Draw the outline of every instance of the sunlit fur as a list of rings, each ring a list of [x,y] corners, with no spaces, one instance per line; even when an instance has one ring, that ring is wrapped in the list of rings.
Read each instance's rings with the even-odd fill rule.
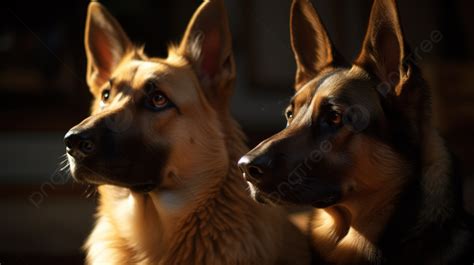
[[[336,206],[323,209],[315,209],[311,225],[312,237],[319,252],[324,254],[327,260],[340,264],[356,264],[365,260],[376,261],[380,257],[375,243],[378,239],[391,215],[397,196],[408,170],[404,161],[392,150],[382,143],[378,143],[361,135],[351,141],[350,151],[357,155],[354,164],[354,169],[347,178],[345,185],[351,185],[353,189],[343,201]]]
[[[134,116],[132,125],[140,128],[150,149],[158,145],[167,145],[169,152],[163,171],[163,178],[159,187],[148,193],[136,193],[126,188],[104,184],[98,187],[99,199],[96,224],[84,247],[87,254],[86,264],[160,264],[164,265],[205,264],[254,265],[292,264],[309,264],[307,240],[287,219],[286,213],[279,208],[264,207],[253,201],[236,165],[236,160],[248,150],[244,143],[244,136],[238,125],[230,115],[227,107],[220,109],[210,103],[209,98],[203,91],[202,84],[198,79],[189,56],[184,56],[183,51],[172,46],[166,59],[148,58],[140,49],[130,48],[111,74],[115,84],[124,84],[127,88],[114,97],[108,105],[101,109],[100,94],[103,87],[91,87],[96,99],[93,105],[91,119],[114,113],[135,113],[132,104],[140,89],[150,76],[156,77],[163,92],[178,106],[179,110],[171,110],[160,113],[146,111]],[[219,83],[219,90],[232,91],[233,78],[226,77],[228,81]],[[222,98],[222,102],[227,102],[228,98]]]
[[[354,177],[358,184],[365,182],[372,184],[378,179],[383,186],[373,186],[378,191],[371,194],[366,190],[359,196],[350,197],[344,202],[337,206],[324,209],[315,209],[311,226],[312,236],[319,253],[325,253],[326,260],[341,264],[355,264],[366,261],[377,262],[380,258],[376,244],[378,237],[383,231],[387,221],[392,215],[397,197],[409,169],[405,167],[406,163],[387,147],[380,143],[372,142],[361,143],[365,147],[357,146],[359,157],[371,157],[371,161],[358,163],[354,172]],[[446,149],[437,133],[427,125],[424,129],[423,158],[423,175],[421,179],[424,189],[423,209],[420,214],[417,229],[422,230],[424,225],[428,225],[434,222],[442,222],[453,215],[451,188],[448,176],[451,163]],[[461,237],[458,245],[462,245],[469,239]],[[379,172],[374,175],[368,172]]]
[[[128,189],[104,185],[99,187],[100,199],[97,224],[86,244],[88,264],[272,264],[300,252],[301,258],[305,260],[305,239],[291,240],[299,237],[298,232],[287,222],[283,212],[275,208],[265,208],[258,205],[250,199],[237,167],[231,164],[246,151],[243,135],[235,121],[225,112],[220,118],[198,90],[199,84],[189,76],[190,67],[183,58],[173,53],[173,61],[165,61],[166,65],[171,66],[174,85],[169,98],[185,101],[180,105],[190,109],[187,118],[169,121],[160,131],[160,138],[165,135],[171,147],[171,153],[166,171],[167,175],[162,188],[147,195],[131,193]],[[125,68],[127,64],[134,64],[138,61],[126,61],[118,70]],[[151,144],[155,135],[149,135]],[[298,264],[297,260],[285,264]],[[96,105],[93,112],[99,112]],[[290,246],[287,241],[294,241]],[[284,237],[286,231],[291,232]]]

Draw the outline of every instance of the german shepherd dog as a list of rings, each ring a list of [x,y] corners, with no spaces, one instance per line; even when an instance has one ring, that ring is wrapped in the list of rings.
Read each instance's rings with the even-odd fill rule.
[[[309,0],[294,0],[291,12],[291,42],[297,65],[294,95],[286,111],[287,127],[261,143],[240,160],[239,164],[258,201],[311,205],[315,208],[309,226],[316,255],[322,264],[473,264],[474,247],[467,219],[462,207],[460,190],[449,154],[441,138],[432,127],[429,90],[415,62],[410,59],[410,51],[405,43],[395,0],[374,0],[367,32],[360,54],[352,65],[347,64],[335,49],[321,21]]]
[[[64,137],[72,175],[76,180],[98,186],[100,198],[95,227],[85,245],[87,264],[161,264],[165,265],[212,264],[308,264],[310,257],[308,240],[287,219],[286,213],[277,208],[270,209],[255,202],[248,194],[248,188],[237,166],[237,159],[247,151],[242,131],[229,114],[228,106],[235,76],[235,69],[231,46],[231,40],[226,11],[222,0],[205,0],[192,17],[180,45],[170,47],[168,58],[152,58],[133,45],[116,20],[97,2],[90,2],[85,33],[85,45],[88,62],[87,81],[94,98],[91,116],[70,130]]]

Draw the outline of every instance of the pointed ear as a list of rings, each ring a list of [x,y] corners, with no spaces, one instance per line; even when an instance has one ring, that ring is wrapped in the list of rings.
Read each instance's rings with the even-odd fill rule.
[[[232,43],[227,14],[223,0],[205,0],[194,14],[189,24],[179,47],[178,52],[189,60],[197,74],[202,87],[210,98],[218,96],[221,100],[225,100],[230,92],[229,82],[233,81],[235,77],[235,68],[232,50]],[[226,98],[221,97],[226,95]]]
[[[297,90],[313,78],[323,69],[328,66],[334,66],[338,63],[344,61],[334,47],[325,27],[309,0],[293,0],[290,15],[290,28],[291,44],[297,65],[297,69],[295,81],[295,87]]]
[[[375,74],[382,81],[390,86],[390,90],[396,88],[401,82],[407,78],[409,71],[404,64],[405,54],[407,50],[405,43],[395,0],[375,0],[372,7],[368,28],[363,45],[362,50],[355,63]],[[398,95],[401,91],[395,91]]]
[[[92,92],[96,91],[106,82],[110,79],[110,75],[117,66],[127,51],[131,50],[132,46],[127,36],[119,24],[114,18],[102,5],[97,2],[90,2],[88,10],[85,32],[85,47],[87,58],[87,82]]]

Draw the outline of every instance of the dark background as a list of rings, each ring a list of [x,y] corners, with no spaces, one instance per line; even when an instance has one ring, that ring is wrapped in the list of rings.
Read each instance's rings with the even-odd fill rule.
[[[80,247],[92,226],[95,198],[86,198],[83,186],[71,183],[65,174],[58,172],[63,151],[62,137],[69,128],[87,116],[91,97],[85,82],[85,57],[83,45],[83,32],[88,1],[83,0],[55,1],[20,1],[10,1],[0,12],[0,264],[82,264]],[[463,163],[462,171],[468,176],[473,175],[474,122],[474,2],[469,0],[398,0],[406,37],[414,50],[425,75],[431,86],[434,99],[435,123],[453,151]],[[252,145],[282,128],[285,122],[281,114],[291,94],[295,68],[289,42],[289,0],[226,0],[234,39],[234,48],[238,69],[238,78],[232,109],[235,116],[242,124]],[[201,1],[195,0],[115,0],[102,2],[120,22],[133,41],[139,44],[146,44],[145,52],[154,56],[165,56],[168,43],[178,42],[190,17]],[[313,0],[337,47],[349,59],[355,58],[362,42],[371,4],[371,0]],[[465,188],[474,187],[472,178],[466,178]],[[433,34],[441,33],[442,39],[433,41]]]

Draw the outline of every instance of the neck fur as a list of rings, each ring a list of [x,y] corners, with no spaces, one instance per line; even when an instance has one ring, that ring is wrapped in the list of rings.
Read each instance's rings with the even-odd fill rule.
[[[338,204],[328,208],[316,210],[311,227],[315,246],[323,259],[338,264],[363,264],[367,262],[377,261],[380,257],[380,252],[376,244],[394,210],[398,195],[411,171],[401,157],[388,146],[375,142],[368,142],[373,140],[361,138],[355,141],[354,149],[358,150],[355,164],[349,177],[352,189],[345,195],[345,199]]]
[[[423,133],[424,137],[421,143],[421,173],[416,176],[414,167],[403,167],[399,165],[410,164],[399,158],[384,159],[381,157],[377,158],[379,171],[368,167],[376,179],[384,180],[383,185],[378,185],[377,189],[365,189],[338,205],[329,208],[316,210],[311,227],[316,248],[325,260],[332,261],[336,264],[373,264],[380,260],[382,254],[377,246],[378,240],[385,231],[387,223],[393,215],[398,201],[399,194],[410,176],[420,178],[422,190],[422,198],[420,210],[413,225],[420,231],[427,225],[444,220],[450,216],[453,208],[452,196],[448,194],[452,190],[449,176],[451,172],[451,164],[448,152],[440,136],[432,128],[426,127]],[[381,161],[395,161],[391,166]],[[367,171],[358,173],[367,176]],[[385,150],[382,154],[390,154]],[[372,149],[371,153],[378,155]],[[388,181],[394,179],[398,181]]]
[[[120,234],[130,242],[137,242],[129,248],[136,249],[135,253],[142,253],[141,257],[135,257],[135,260],[148,264],[214,264],[216,257],[205,253],[219,253],[220,246],[209,243],[225,236],[225,240],[231,240],[240,241],[247,236],[257,237],[263,235],[244,235],[254,230],[253,226],[257,217],[252,216],[255,211],[256,204],[248,197],[247,187],[235,162],[246,150],[243,135],[235,122],[229,118],[226,128],[231,128],[231,132],[226,132],[226,142],[230,163],[227,172],[209,176],[212,181],[201,181],[198,185],[186,187],[178,190],[164,190],[150,193],[146,195],[130,193],[126,199],[122,199],[121,205],[115,212],[115,220],[122,220],[125,225],[129,221],[133,224],[131,229],[123,225],[117,224]],[[264,250],[256,251],[261,257],[252,260],[264,260]],[[227,261],[223,260],[218,262],[225,265]],[[232,263],[232,257],[227,257],[230,263]],[[104,198],[103,202],[108,200]],[[222,255],[224,259],[226,255]]]
[[[335,262],[335,264],[360,264],[364,262],[371,261],[375,262],[380,258],[380,254],[376,244],[379,236],[382,232],[393,211],[393,206],[396,199],[396,195],[392,193],[387,197],[389,190],[382,191],[352,199],[350,203],[344,203],[324,209],[317,209],[311,225],[313,238],[319,253],[323,256],[324,260]]]

